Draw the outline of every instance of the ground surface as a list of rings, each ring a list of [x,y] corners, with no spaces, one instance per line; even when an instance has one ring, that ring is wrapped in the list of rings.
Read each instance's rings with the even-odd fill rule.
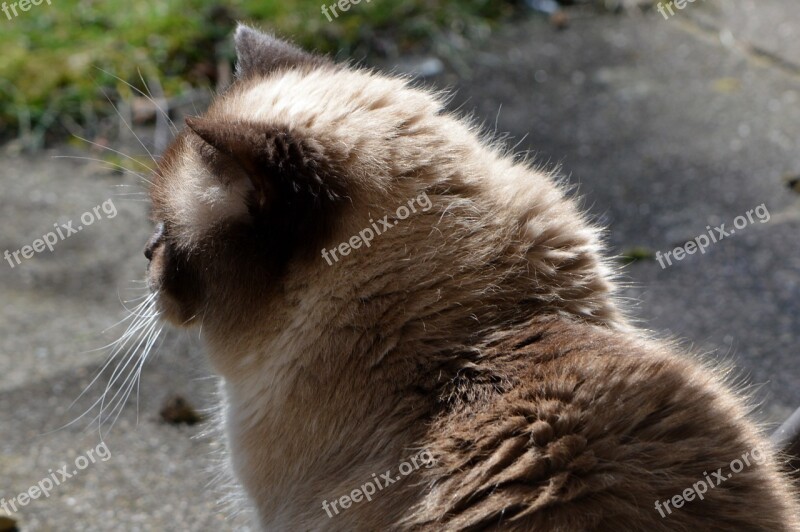
[[[771,216],[768,223],[756,222],[708,249],[663,270],[656,261],[636,261],[625,270],[633,286],[625,294],[640,301],[634,312],[647,327],[686,339],[699,349],[716,349],[719,357],[733,360],[753,384],[761,385],[762,419],[778,420],[800,403],[800,366],[796,362],[800,332],[800,206],[796,195],[784,185],[783,175],[800,172],[800,23],[792,0],[724,1],[693,5],[667,21],[655,12],[645,17],[576,15],[569,30],[557,33],[539,18],[517,22],[482,45],[466,45],[460,60],[433,82],[459,90],[453,103],[520,140],[519,149],[533,149],[541,162],[561,163],[595,215],[610,227],[609,240],[616,254],[638,246],[663,253],[723,222],[729,230],[735,218],[764,203]],[[119,301],[143,294],[130,280],[142,278],[142,247],[149,231],[142,196],[124,194],[143,191],[134,178],[111,174],[92,161],[50,158],[54,155],[97,156],[61,146],[36,157],[4,154],[0,171],[2,178],[0,250],[17,250],[50,230],[54,223],[66,223],[111,198],[119,214],[107,216],[12,269],[5,260],[0,265],[0,496],[9,499],[50,474],[100,443],[96,432],[84,432],[84,422],[50,433],[74,418],[100,396],[104,383],[96,384],[68,411],[102,363],[106,352],[89,351],[113,340],[122,330],[101,332],[126,316]],[[158,422],[158,410],[167,397],[178,392],[199,408],[212,407],[214,387],[196,337],[170,332],[144,372],[138,406],[133,399],[106,440],[111,458],[92,464],[54,490],[49,498],[33,501],[16,514],[21,530],[241,530],[241,521],[225,520],[216,503],[221,494],[208,486],[219,441],[202,426],[176,427]]]

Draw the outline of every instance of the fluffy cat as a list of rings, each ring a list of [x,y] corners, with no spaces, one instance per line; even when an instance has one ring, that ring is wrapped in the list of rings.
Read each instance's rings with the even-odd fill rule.
[[[333,63],[242,25],[236,32],[237,80],[202,117],[192,118],[161,159],[151,192],[156,233],[146,247],[149,282],[168,321],[181,326],[200,325],[213,367],[223,379],[225,425],[232,468],[265,530],[720,530],[800,531],[797,497],[765,438],[748,418],[747,404],[726,386],[717,371],[629,326],[616,301],[614,279],[598,233],[554,177],[531,167],[475,131],[475,126],[445,111],[443,97],[396,78]]]

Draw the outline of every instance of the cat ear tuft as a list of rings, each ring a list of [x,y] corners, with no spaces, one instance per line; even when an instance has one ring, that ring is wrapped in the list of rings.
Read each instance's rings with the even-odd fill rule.
[[[304,65],[320,65],[326,62],[324,58],[312,55],[287,42],[244,25],[240,24],[237,28],[234,38],[237,57],[236,75],[240,78],[248,78],[254,76],[266,76],[280,69],[286,69]]]
[[[245,171],[251,174],[256,171],[255,165],[261,139],[257,131],[250,127],[242,127],[235,124],[217,121],[196,117],[187,117],[185,121],[190,130],[202,139],[213,151],[201,149],[201,154],[208,164],[215,158],[215,150],[229,157],[239,164]]]
[[[204,118],[186,117],[186,124],[204,143],[200,150],[200,154],[213,171],[223,179],[225,175],[237,174],[229,169],[232,159],[252,182],[257,197],[255,202],[263,208],[273,196],[279,196],[279,200],[291,201],[298,196],[305,196],[315,205],[334,204],[346,196],[344,181],[332,162],[326,155],[321,145],[285,128],[269,126],[252,122],[227,122]]]

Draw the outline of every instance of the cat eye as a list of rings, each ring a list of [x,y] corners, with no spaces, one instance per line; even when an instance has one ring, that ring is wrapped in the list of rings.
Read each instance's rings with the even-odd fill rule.
[[[148,241],[145,247],[144,252],[145,257],[148,261],[152,260],[154,251],[156,247],[160,244],[163,239],[164,233],[164,224],[162,223],[157,224],[157,225],[154,233]]]

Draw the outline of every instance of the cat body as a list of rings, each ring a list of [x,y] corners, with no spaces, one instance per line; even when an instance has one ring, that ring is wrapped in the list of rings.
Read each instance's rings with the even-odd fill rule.
[[[748,419],[744,401],[731,393],[717,372],[630,326],[615,299],[614,271],[604,259],[599,230],[589,224],[563,185],[477,133],[471,124],[444,111],[444,98],[399,79],[338,65],[243,26],[237,31],[238,79],[203,116],[191,120],[162,158],[152,189],[153,217],[162,229],[148,245],[150,283],[168,320],[182,326],[200,325],[213,367],[223,378],[225,427],[233,470],[265,530],[714,530],[799,530],[797,498],[765,439]],[[737,459],[748,453],[749,465],[693,500],[673,499]]]

